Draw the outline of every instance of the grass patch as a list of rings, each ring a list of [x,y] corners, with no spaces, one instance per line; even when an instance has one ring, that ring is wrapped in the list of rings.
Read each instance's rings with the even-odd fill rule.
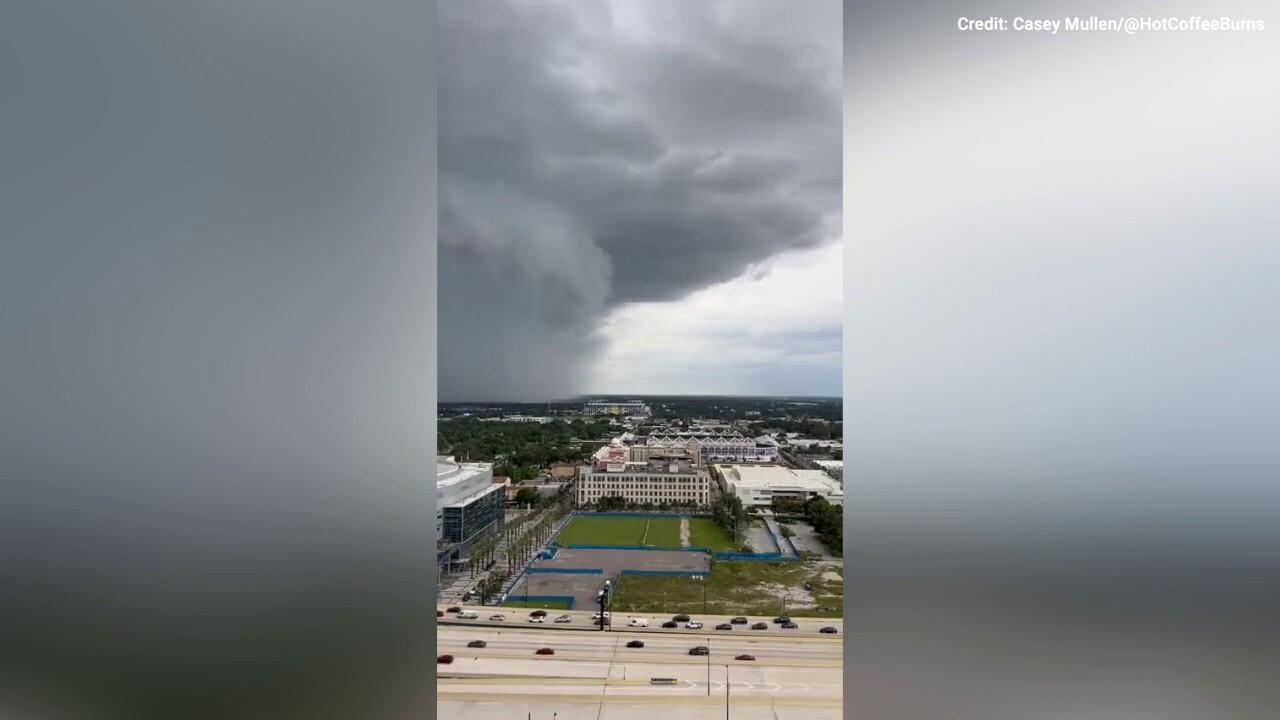
[[[689,522],[690,526],[690,547],[704,547],[712,550],[731,551],[738,551],[740,548],[739,544],[735,543],[728,532],[711,518],[691,518]]]
[[[673,547],[680,547],[680,519],[669,518],[653,518],[649,520],[649,528],[645,544],[654,546]]]
[[[801,562],[719,561],[715,563],[711,575],[700,581],[687,576],[647,576],[625,575],[619,581],[611,606],[619,613],[676,613],[680,612],[727,615],[774,616],[784,612],[794,617],[839,617],[843,615],[843,582],[824,581],[821,577],[827,568]],[[813,592],[804,591],[804,582],[812,582]]]
[[[650,545],[679,547],[680,543],[679,518],[611,517],[575,517],[556,538],[561,545],[640,545],[643,538],[644,544]]]
[[[501,605],[502,608],[523,608],[536,609],[559,610],[570,610],[570,601],[536,601],[508,600]]]

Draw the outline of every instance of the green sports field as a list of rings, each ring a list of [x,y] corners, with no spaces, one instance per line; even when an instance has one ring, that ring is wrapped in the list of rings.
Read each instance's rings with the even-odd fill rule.
[[[621,517],[605,516],[597,517],[581,516],[573,519],[555,539],[562,545],[641,545],[680,547],[680,522],[678,518],[666,517]]]

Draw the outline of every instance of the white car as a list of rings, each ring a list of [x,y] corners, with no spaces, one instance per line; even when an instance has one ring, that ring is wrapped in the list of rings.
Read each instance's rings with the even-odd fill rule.
[[[489,621],[505,621],[505,615],[501,614],[494,614],[489,617]]]
[[[545,622],[544,617],[540,616],[529,617],[528,622],[531,623],[542,624]]]
[[[572,617],[568,615],[562,615],[555,618],[554,623],[568,623],[572,622]]]
[[[694,629],[694,630],[703,628],[703,624],[701,622],[690,620],[685,625],[686,629]]]
[[[592,619],[597,621],[601,619],[601,612],[596,612],[592,614]],[[603,618],[607,620],[611,618],[610,612],[606,611],[603,614]]]
[[[640,618],[631,618],[627,624],[631,627],[643,628],[649,626],[649,620]]]

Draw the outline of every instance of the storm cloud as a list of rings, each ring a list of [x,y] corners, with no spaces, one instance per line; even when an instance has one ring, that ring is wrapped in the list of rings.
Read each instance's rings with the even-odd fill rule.
[[[581,393],[586,374],[601,357],[605,341],[597,332],[610,311],[630,303],[676,301],[699,289],[738,277],[779,254],[839,241],[841,181],[840,4],[831,2],[781,6],[773,3],[447,1],[439,5],[439,396],[441,400],[537,400]]]

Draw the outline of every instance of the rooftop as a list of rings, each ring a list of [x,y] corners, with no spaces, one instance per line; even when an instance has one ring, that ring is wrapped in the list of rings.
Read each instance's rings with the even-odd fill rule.
[[[744,489],[757,490],[767,489],[771,490],[792,489],[811,491],[824,491],[834,494],[844,494],[841,485],[829,477],[825,472],[817,470],[795,470],[779,465],[717,465],[716,467],[728,483]]]

